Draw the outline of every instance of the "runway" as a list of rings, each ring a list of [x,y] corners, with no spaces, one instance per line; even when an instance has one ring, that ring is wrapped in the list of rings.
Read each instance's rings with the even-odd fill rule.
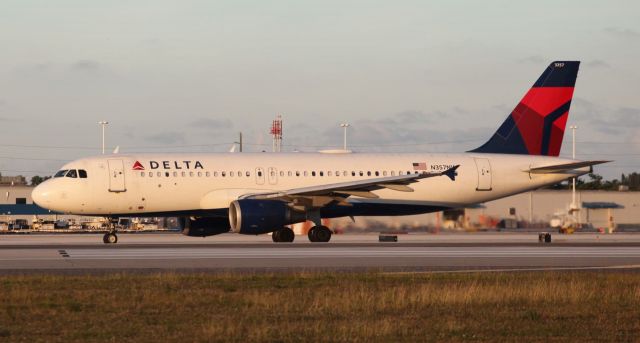
[[[453,271],[619,269],[640,270],[640,235],[585,235],[555,236],[552,244],[538,243],[535,234],[471,234],[449,235],[401,235],[398,243],[378,243],[376,235],[353,235],[335,236],[331,243],[310,243],[298,236],[296,244],[273,244],[268,236],[223,235],[219,237],[192,238],[174,234],[143,234],[139,235],[120,235],[120,243],[113,245],[102,244],[100,235],[46,235],[0,236],[0,274],[33,273],[78,273],[175,271],[180,272],[221,272],[234,271],[249,272],[330,270],[335,271],[364,271],[368,270],[393,272],[418,271],[448,272]]]

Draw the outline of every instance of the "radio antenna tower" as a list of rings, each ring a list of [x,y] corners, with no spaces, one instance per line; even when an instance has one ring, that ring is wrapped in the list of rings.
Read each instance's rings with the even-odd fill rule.
[[[282,128],[282,116],[278,114],[275,120],[274,119],[272,124],[271,133],[273,137],[273,142],[272,151],[275,152],[281,152],[283,131]]]

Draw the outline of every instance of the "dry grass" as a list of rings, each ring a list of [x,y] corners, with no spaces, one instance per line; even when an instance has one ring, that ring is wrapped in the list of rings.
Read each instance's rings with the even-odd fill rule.
[[[0,276],[0,341],[82,341],[144,341],[153,342],[176,341],[184,342],[201,341],[381,341],[547,341],[560,340],[583,341],[640,341],[640,273],[569,273],[409,274],[404,275],[325,273],[262,275],[209,275],[183,274],[79,276]]]

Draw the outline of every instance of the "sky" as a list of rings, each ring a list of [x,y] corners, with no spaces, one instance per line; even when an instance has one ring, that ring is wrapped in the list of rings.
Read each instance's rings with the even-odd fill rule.
[[[640,4],[636,1],[333,1],[221,1],[61,0],[55,1],[1,0],[0,7],[0,172],[4,175],[50,175],[67,161],[101,153],[100,120],[108,120],[107,139],[108,150],[120,145],[120,152],[227,152],[241,131],[244,135],[245,151],[271,150],[270,125],[277,113],[283,115],[285,151],[314,151],[342,145],[341,122],[349,122],[348,143],[354,151],[421,152],[464,152],[485,143],[551,60],[582,60],[568,124],[577,126],[577,157],[583,159],[609,159],[615,162],[595,168],[609,180],[640,169],[640,68]],[[571,157],[571,132],[567,128],[561,156]]]

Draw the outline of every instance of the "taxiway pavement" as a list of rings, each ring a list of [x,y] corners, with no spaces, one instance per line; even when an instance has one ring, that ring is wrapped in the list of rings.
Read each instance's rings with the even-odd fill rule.
[[[177,234],[120,234],[118,244],[110,245],[103,244],[100,234],[0,235],[0,274],[41,273],[159,272],[164,271],[189,272],[215,272],[238,271],[242,272],[331,270],[336,271],[372,270],[397,272],[408,271],[532,270],[624,269],[640,271],[640,234],[593,234],[553,235],[553,243],[538,243],[536,233],[491,233],[479,234],[399,235],[399,242],[379,243],[377,234],[363,235],[335,235],[330,243],[309,243],[306,237],[297,237],[294,243],[272,243],[270,236],[245,236],[228,234],[204,238],[187,237]]]

